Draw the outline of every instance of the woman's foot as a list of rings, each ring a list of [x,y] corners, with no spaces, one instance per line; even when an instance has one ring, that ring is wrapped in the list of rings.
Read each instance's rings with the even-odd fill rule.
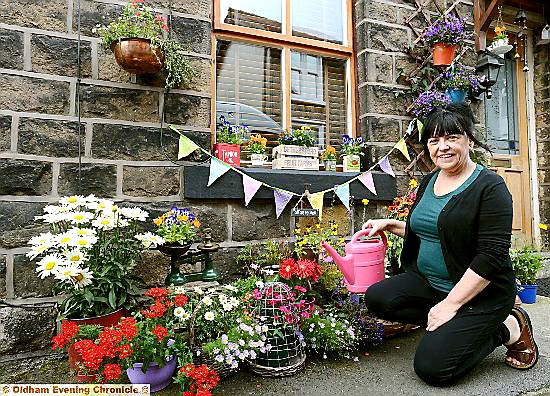
[[[504,345],[508,348],[505,360],[506,364],[514,368],[522,370],[526,370],[532,367],[537,363],[539,355],[538,348],[534,339],[532,325],[529,317],[526,311],[519,307],[513,307],[511,314],[512,318],[508,318],[505,323],[510,331],[510,341]]]

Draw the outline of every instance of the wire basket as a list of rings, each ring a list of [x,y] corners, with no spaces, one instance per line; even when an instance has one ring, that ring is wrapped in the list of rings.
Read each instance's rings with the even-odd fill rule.
[[[280,282],[272,282],[264,285],[261,291],[261,298],[257,300],[254,309],[255,315],[266,318],[265,323],[269,327],[267,342],[271,347],[264,352],[259,353],[254,361],[249,363],[251,371],[262,376],[273,377],[294,375],[304,367],[306,356],[303,346],[303,338],[300,333],[297,321],[288,318],[289,313],[282,310],[281,307],[290,307],[294,300],[294,294],[289,286]]]

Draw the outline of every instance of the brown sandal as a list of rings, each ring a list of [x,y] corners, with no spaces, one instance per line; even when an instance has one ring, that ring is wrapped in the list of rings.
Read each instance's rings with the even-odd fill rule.
[[[519,364],[515,364],[507,360],[504,362],[511,367],[521,370],[526,370],[531,368],[537,363],[539,356],[538,348],[533,336],[533,328],[529,317],[526,311],[519,307],[514,307],[511,313],[518,321],[520,328],[520,336],[517,342],[507,346],[508,350],[505,357],[513,358],[521,363]]]

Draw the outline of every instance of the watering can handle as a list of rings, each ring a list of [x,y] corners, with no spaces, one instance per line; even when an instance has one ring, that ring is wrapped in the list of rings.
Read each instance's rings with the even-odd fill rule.
[[[351,240],[350,243],[356,243],[360,236],[368,235],[371,229],[362,229],[353,235]],[[380,231],[375,235],[379,235],[384,245],[385,250],[387,247],[387,238],[384,232]]]

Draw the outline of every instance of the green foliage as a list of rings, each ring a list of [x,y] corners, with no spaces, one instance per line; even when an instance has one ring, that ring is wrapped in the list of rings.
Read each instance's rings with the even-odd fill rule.
[[[302,331],[306,345],[310,351],[326,357],[326,355],[343,356],[350,358],[352,353],[356,352],[357,348],[357,344],[354,329],[346,319],[338,319],[332,314],[327,315],[319,313],[314,313],[308,318],[303,320]]]
[[[292,252],[288,243],[282,242],[269,241],[266,243],[252,243],[242,248],[236,258],[237,263],[242,266],[249,275],[253,275],[261,277],[269,277],[275,274],[280,262],[286,258],[291,257]]]
[[[519,249],[512,249],[510,252],[512,263],[517,278],[520,283],[524,285],[532,285],[536,283],[538,272],[543,267],[543,258],[538,251],[531,246],[525,246]]]
[[[241,144],[243,140],[248,134],[249,130],[247,126],[241,125],[232,125],[222,114],[219,118],[219,122],[217,126],[216,135],[216,143],[237,144]]]
[[[302,146],[307,147],[312,147],[316,145],[316,140],[313,135],[313,130],[308,126],[301,126],[300,128],[292,130],[289,132],[285,132],[281,134],[278,140],[279,144],[290,145]]]
[[[162,237],[166,243],[177,243],[181,245],[184,245],[192,243],[197,239],[198,231],[201,225],[199,220],[196,215],[190,212],[188,208],[180,208],[173,206],[170,211],[166,212],[152,221],[157,227],[156,234]]]

